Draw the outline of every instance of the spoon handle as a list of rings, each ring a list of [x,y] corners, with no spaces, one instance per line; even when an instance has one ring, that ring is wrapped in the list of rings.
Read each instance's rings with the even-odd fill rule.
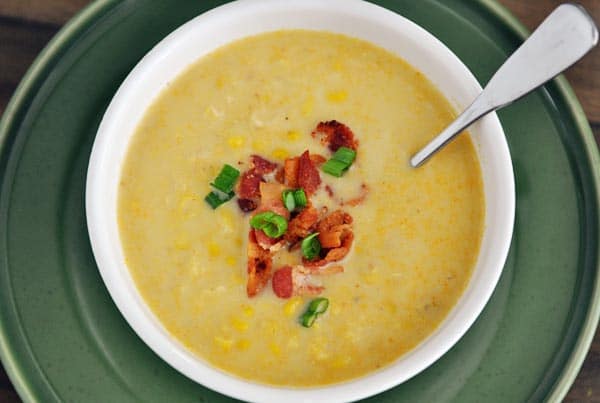
[[[582,7],[572,4],[563,4],[555,9],[517,50],[512,54],[493,76],[481,93],[463,113],[433,140],[411,158],[410,163],[412,167],[418,167],[461,132],[475,121],[490,112],[510,104],[548,81],[576,62],[598,43],[598,31],[591,17]]]

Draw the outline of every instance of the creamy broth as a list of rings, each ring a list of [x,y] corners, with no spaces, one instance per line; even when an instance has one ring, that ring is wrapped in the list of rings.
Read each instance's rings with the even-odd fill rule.
[[[449,123],[454,116],[450,105],[424,76],[395,55],[362,41],[325,32],[281,31],[238,40],[202,58],[169,84],[148,110],[132,140],[122,172],[119,191],[118,220],[126,262],[142,296],[161,323],[177,340],[208,363],[239,377],[274,385],[313,386],[334,383],[361,376],[391,363],[430,335],[454,306],[467,285],[479,251],[485,211],[482,179],[476,152],[469,138],[463,135],[419,170],[408,167],[409,157]],[[326,149],[309,135],[320,121],[336,119],[351,127],[360,142],[355,164],[341,179],[321,173],[322,182],[331,186],[338,200],[355,198],[364,182],[370,189],[363,203],[345,208],[354,218],[354,241],[351,252],[341,263],[345,272],[320,278],[331,306],[309,329],[299,325],[298,319],[312,297],[277,298],[269,286],[253,299],[246,295],[246,248],[249,215],[241,213],[234,199],[213,211],[203,199],[223,164],[228,163],[243,171],[252,153],[279,163],[306,150],[328,156]],[[328,205],[328,196],[321,189],[314,203]],[[275,268],[291,256],[276,257]]]

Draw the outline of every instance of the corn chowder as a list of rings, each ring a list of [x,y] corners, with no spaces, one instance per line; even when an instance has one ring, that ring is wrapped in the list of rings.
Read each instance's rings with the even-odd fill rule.
[[[485,211],[482,179],[476,152],[468,136],[462,136],[420,169],[409,168],[409,157],[451,121],[454,115],[450,105],[422,74],[394,55],[363,41],[330,33],[306,31],[278,31],[236,41],[202,58],[168,86],[148,110],[131,142],[120,180],[118,214],[121,241],[129,270],[142,296],[168,332],[203,360],[236,376],[268,384],[304,387],[335,383],[361,376],[391,363],[429,336],[447,316],[467,285],[479,251]]]

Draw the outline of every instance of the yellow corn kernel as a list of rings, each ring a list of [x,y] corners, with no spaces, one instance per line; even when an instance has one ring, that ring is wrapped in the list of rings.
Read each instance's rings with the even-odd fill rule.
[[[282,160],[288,158],[290,154],[288,150],[281,148],[277,148],[271,154],[273,158]]]
[[[225,261],[228,266],[235,267],[237,264],[237,259],[233,256],[227,256],[225,259]]]
[[[227,80],[227,78],[223,76],[219,76],[215,81],[215,84],[217,88],[222,89],[224,86]]]
[[[287,139],[291,141],[297,141],[299,138],[300,140],[301,135],[298,130],[291,130],[287,132]]]
[[[333,68],[334,70],[338,72],[340,72],[344,71],[344,67],[341,61],[338,60],[334,63]]]
[[[339,91],[332,91],[327,94],[327,98],[329,102],[337,103],[342,102],[346,100],[348,96],[347,92],[345,90],[341,90]]]
[[[233,136],[228,138],[227,142],[230,147],[234,149],[236,149],[241,148],[244,144],[246,139],[242,136]]]
[[[233,340],[226,338],[218,336],[215,336],[213,340],[214,340],[214,343],[224,351],[226,352],[230,351],[233,345]]]
[[[207,245],[207,249],[209,256],[214,257],[215,257],[219,256],[221,252],[220,249],[219,245],[212,241],[210,241]]]
[[[248,328],[248,323],[238,318],[235,318],[235,317],[231,319],[231,323],[234,329],[235,329],[241,332],[246,331]]]
[[[311,97],[307,98],[303,104],[301,106],[301,112],[303,116],[308,116],[313,111],[314,107],[314,99],[311,95]]]
[[[274,355],[276,356],[280,356],[281,354],[281,349],[279,345],[273,342],[269,343],[269,348]]]
[[[254,316],[254,312],[255,312],[253,307],[249,305],[243,305],[242,307],[242,311],[245,316],[250,317]]]
[[[284,308],[283,306],[284,313],[287,317],[294,315],[296,312],[298,307],[302,301],[301,297],[295,296],[297,297],[293,297],[285,303]]]
[[[250,341],[246,339],[240,339],[236,344],[237,349],[241,351],[247,351],[250,346]]]

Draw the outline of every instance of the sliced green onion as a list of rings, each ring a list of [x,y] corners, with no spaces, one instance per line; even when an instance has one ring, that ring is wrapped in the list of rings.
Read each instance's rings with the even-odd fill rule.
[[[282,197],[283,203],[287,210],[292,211],[296,208],[296,203],[293,190],[284,190],[282,193]]]
[[[334,159],[330,159],[322,165],[321,169],[326,173],[337,177],[341,177],[348,167],[345,163]]]
[[[300,321],[302,325],[303,326],[309,328],[313,325],[316,319],[317,315],[316,313],[311,313],[307,312],[302,315],[302,316]]]
[[[329,302],[327,298],[320,297],[315,299],[308,305],[307,309],[300,319],[300,323],[305,327],[311,327],[314,323],[317,317],[325,312],[328,308]]]
[[[301,243],[301,248],[303,256],[307,259],[311,260],[318,256],[321,250],[321,245],[317,237],[319,233],[318,232],[310,235],[303,239]]]
[[[307,204],[307,198],[305,193],[303,189],[299,188],[300,189],[290,190],[290,189],[282,191],[282,200],[284,205],[289,211],[293,211],[297,208],[304,208]]]
[[[293,193],[293,196],[295,201],[296,207],[305,207],[307,204],[307,198],[305,193],[303,189],[299,188],[300,189],[296,189]]]
[[[250,224],[253,228],[261,230],[270,238],[277,238],[281,236],[286,232],[288,224],[286,219],[282,216],[270,211],[267,211],[256,215],[250,220]]]
[[[338,149],[334,154],[332,158],[337,160],[343,162],[348,165],[348,168],[354,161],[356,156],[356,152],[352,149],[343,146],[338,148]]]
[[[346,170],[351,166],[354,161],[356,157],[356,151],[346,147],[340,147],[334,154],[331,159],[324,163],[321,168],[324,172],[337,177],[341,177]]]
[[[212,191],[206,195],[205,200],[214,210],[222,204],[230,200],[234,197],[235,193],[231,190],[228,194],[218,191]]]
[[[320,297],[315,299],[310,303],[308,307],[308,311],[318,314],[324,313],[327,309],[329,304],[329,302],[327,298]]]
[[[224,165],[220,172],[212,184],[210,185],[222,192],[228,194],[232,191],[235,184],[240,174],[238,170],[228,164],[224,164]]]

